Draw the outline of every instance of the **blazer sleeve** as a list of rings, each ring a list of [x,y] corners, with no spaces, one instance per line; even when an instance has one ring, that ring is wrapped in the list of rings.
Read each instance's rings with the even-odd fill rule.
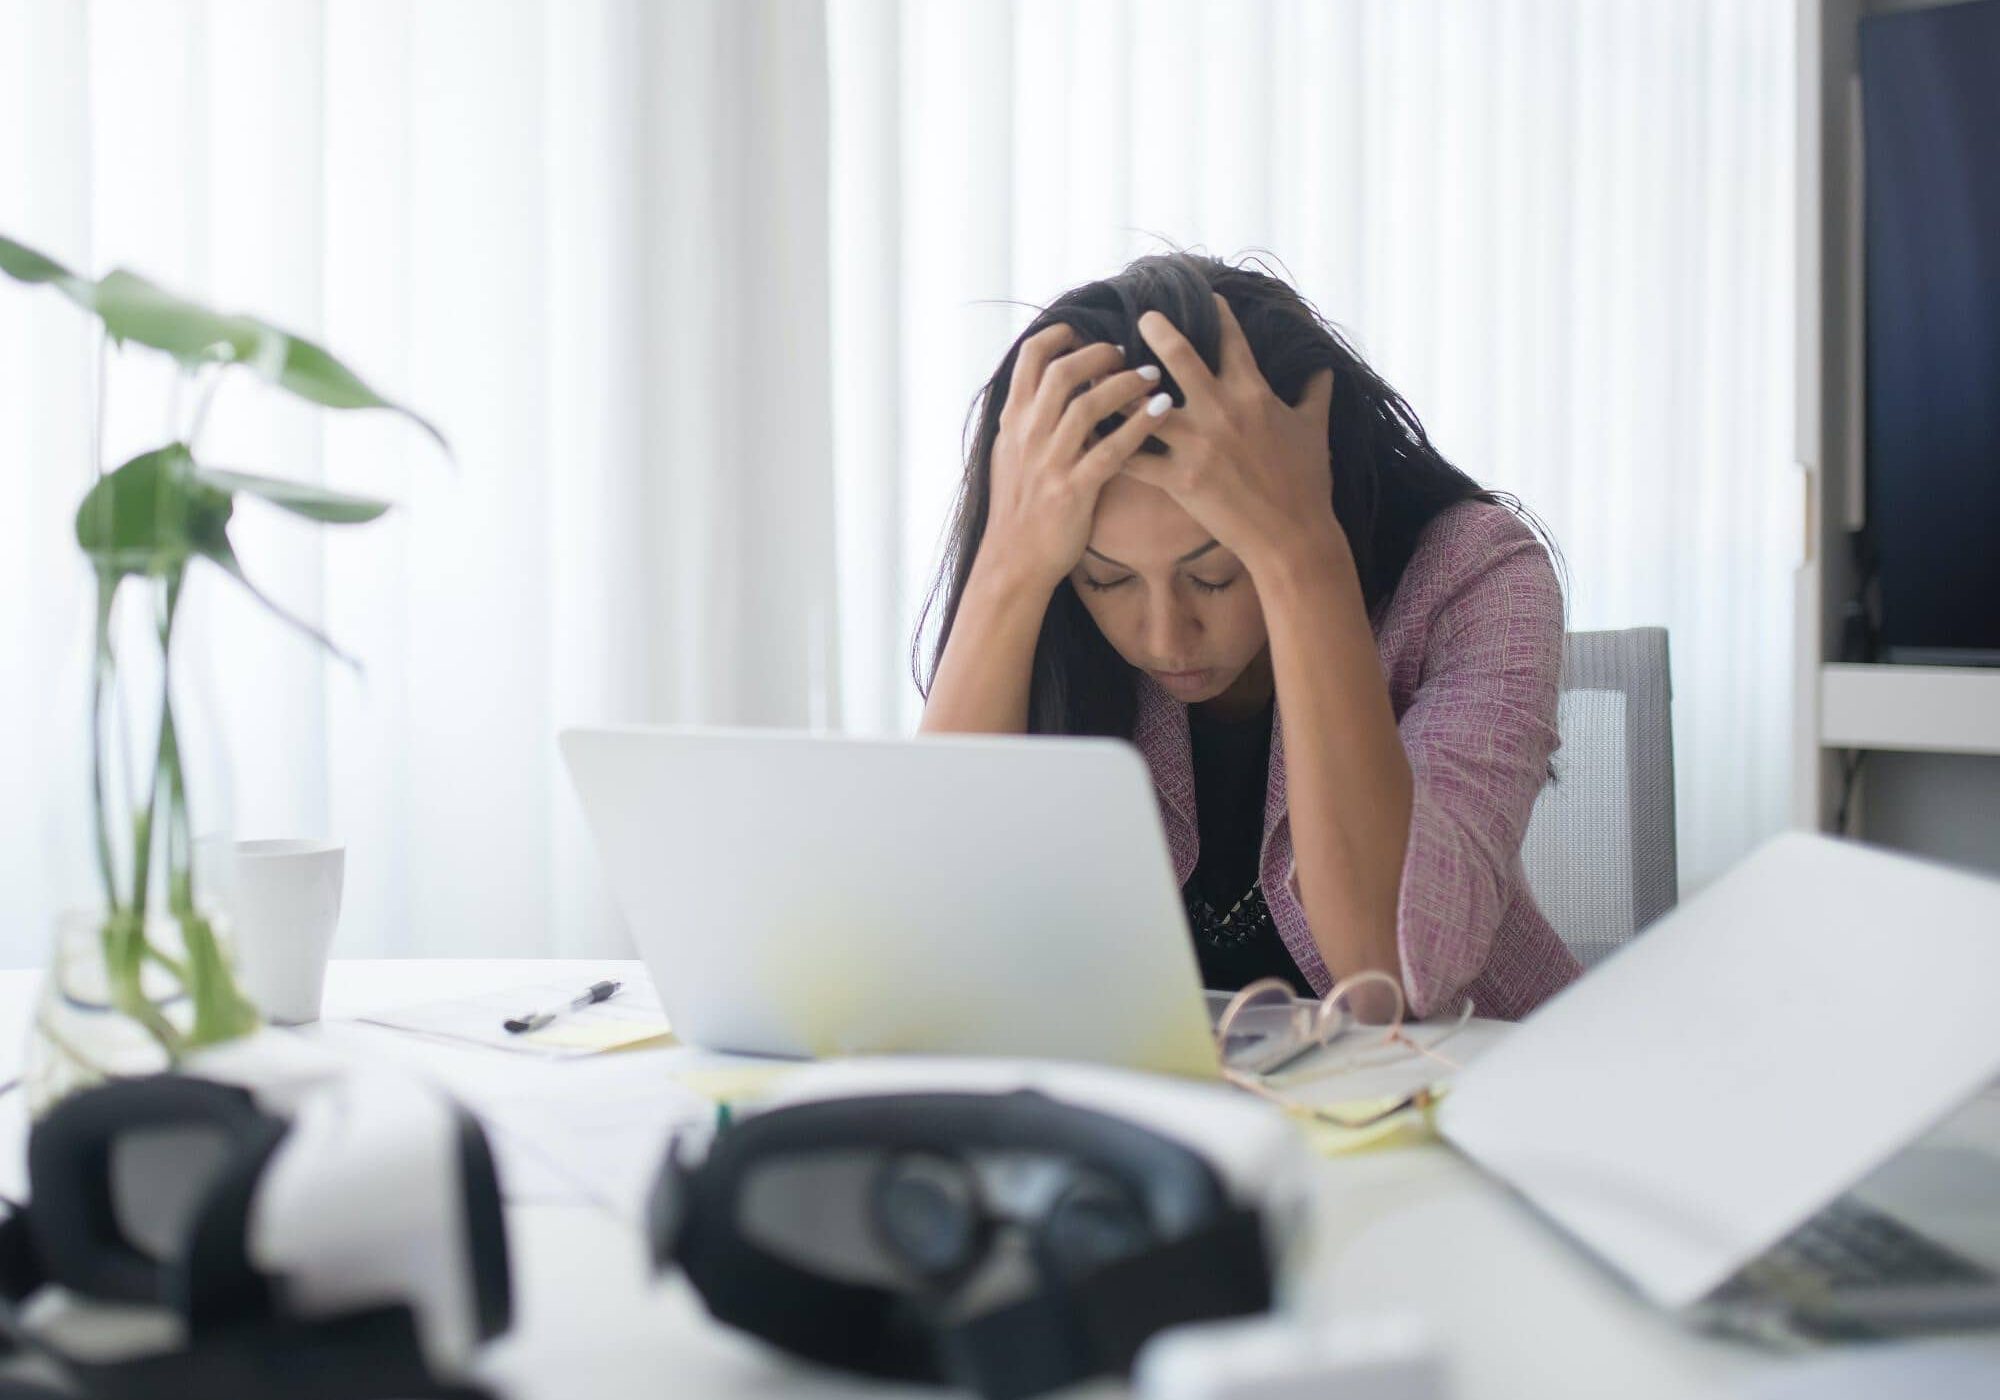
[[[1440,603],[1431,623],[1418,688],[1398,727],[1414,777],[1411,822],[1399,893],[1398,938],[1405,992],[1415,1017],[1456,1009],[1459,994],[1481,974],[1520,873],[1519,855],[1526,827],[1559,740],[1556,722],[1564,624],[1561,591],[1546,551],[1525,527],[1510,518],[1507,528]]]

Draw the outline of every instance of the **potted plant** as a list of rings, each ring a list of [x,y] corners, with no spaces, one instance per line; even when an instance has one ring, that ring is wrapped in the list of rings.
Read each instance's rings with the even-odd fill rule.
[[[111,346],[139,346],[170,356],[196,391],[191,422],[172,425],[173,438],[108,470],[101,461],[75,516],[75,537],[94,579],[94,627],[89,692],[89,774],[96,891],[91,906],[58,914],[54,956],[30,1036],[28,1083],[31,1110],[38,1113],[66,1093],[109,1076],[167,1068],[198,1049],[247,1035],[260,1019],[236,983],[228,947],[227,908],[195,853],[195,813],[226,795],[189,789],[175,643],[191,570],[206,566],[345,661],[322,632],[284,610],[247,578],[228,533],[237,497],[250,494],[307,520],[327,525],[354,525],[381,517],[388,503],[291,481],[212,468],[199,455],[203,422],[218,380],[245,371],[311,403],[334,409],[387,409],[408,416],[449,452],[435,426],[380,395],[322,347],[253,316],[217,313],[120,268],[94,281],[15,241],[0,236],[0,271],[18,282],[52,288],[97,320]],[[154,651],[137,666],[127,653],[137,640]]]

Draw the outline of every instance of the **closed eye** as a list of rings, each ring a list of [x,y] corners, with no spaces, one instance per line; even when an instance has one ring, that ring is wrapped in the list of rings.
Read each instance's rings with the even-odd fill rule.
[[[1241,575],[1219,582],[1211,582],[1198,578],[1190,577],[1189,581],[1194,587],[1203,592],[1213,594],[1226,590],[1234,584]]]
[[[1104,591],[1118,587],[1130,582],[1133,576],[1128,574],[1119,578],[1107,581],[1100,581],[1086,574],[1082,577],[1086,585],[1094,591]]]

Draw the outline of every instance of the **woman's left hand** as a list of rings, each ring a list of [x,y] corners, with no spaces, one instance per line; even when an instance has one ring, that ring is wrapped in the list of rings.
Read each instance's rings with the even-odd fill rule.
[[[1168,455],[1136,454],[1127,459],[1124,473],[1164,490],[1253,572],[1297,549],[1317,550],[1345,542],[1332,510],[1328,417],[1334,374],[1329,367],[1309,380],[1297,406],[1288,405],[1271,390],[1225,297],[1214,296],[1221,322],[1220,373],[1212,373],[1195,349],[1165,315],[1153,310],[1140,318],[1139,332],[1181,388],[1186,402],[1165,412],[1151,433],[1169,447]]]

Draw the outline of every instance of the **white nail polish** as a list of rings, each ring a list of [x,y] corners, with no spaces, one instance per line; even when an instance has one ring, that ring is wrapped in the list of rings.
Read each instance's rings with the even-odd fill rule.
[[[1116,344],[1114,347],[1122,357],[1126,355],[1126,346],[1122,344]]]
[[[1169,393],[1161,392],[1149,399],[1146,405],[1146,411],[1149,416],[1156,418],[1162,416],[1171,407],[1173,402],[1172,397]]]
[[[1158,383],[1163,375],[1159,366],[1150,364],[1138,367],[1136,372],[1146,383]]]

